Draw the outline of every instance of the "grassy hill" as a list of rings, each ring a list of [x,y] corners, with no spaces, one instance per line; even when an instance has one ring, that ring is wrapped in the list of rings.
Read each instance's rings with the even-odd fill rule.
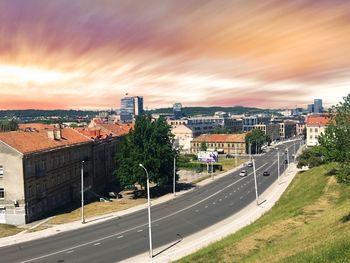
[[[297,263],[304,262],[350,262],[350,186],[346,186],[337,184],[334,177],[329,175],[333,167],[329,165],[315,168],[305,172],[298,173],[293,181],[281,198],[274,207],[254,223],[231,235],[218,242],[212,244],[196,253],[182,259],[177,262],[293,262]]]

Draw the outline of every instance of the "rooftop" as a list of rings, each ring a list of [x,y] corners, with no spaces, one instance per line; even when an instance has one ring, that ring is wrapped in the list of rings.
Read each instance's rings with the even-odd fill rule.
[[[316,115],[317,116],[313,116],[311,115],[307,117],[306,124],[309,126],[315,125],[320,126],[325,126],[331,121],[329,117]]]
[[[47,150],[64,147],[90,142],[92,140],[70,128],[65,128],[61,130],[61,139],[54,139],[49,137],[48,133],[53,131],[47,130],[42,130],[24,131],[22,130],[7,132],[0,133],[0,140],[23,154],[27,154]]]

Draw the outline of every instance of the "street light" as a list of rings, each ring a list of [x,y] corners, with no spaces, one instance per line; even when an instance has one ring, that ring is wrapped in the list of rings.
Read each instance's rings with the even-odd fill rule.
[[[277,148],[276,147],[277,151],[278,163],[277,169],[278,167],[278,182],[280,182],[280,162],[279,149]]]
[[[173,193],[175,197],[176,195],[176,153],[174,156],[174,164],[173,179]],[[175,148],[176,151],[178,151],[178,148]]]
[[[150,194],[149,179],[148,172],[146,168],[141,164],[138,165],[143,168],[145,170],[147,178],[147,187],[148,205],[148,212],[149,230],[149,246],[150,248],[149,255],[151,259],[153,257],[152,240],[151,220],[150,202]]]
[[[85,224],[84,211],[84,186],[83,175],[83,171],[84,161],[82,161],[81,164],[81,223],[84,224]]]
[[[255,163],[255,159],[252,159],[253,164],[254,176],[255,188],[256,198],[257,206],[259,206],[258,192],[257,187],[257,181],[256,174]]]

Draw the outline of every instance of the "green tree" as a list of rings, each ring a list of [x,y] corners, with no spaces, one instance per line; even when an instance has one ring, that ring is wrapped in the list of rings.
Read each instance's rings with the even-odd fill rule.
[[[321,165],[325,163],[324,154],[324,148],[321,146],[315,146],[304,150],[297,158],[297,163],[298,161],[297,167],[300,168],[306,166],[310,168],[312,168]]]
[[[177,151],[173,149],[173,141],[174,139],[169,126],[163,118],[153,121],[150,116],[139,116],[136,120],[134,129],[129,134],[125,136],[119,152],[116,157],[117,168],[115,174],[119,180],[122,186],[131,185],[138,183],[142,186],[146,186],[146,175],[144,170],[138,165],[142,163],[148,172],[150,181],[160,186],[169,185],[173,179],[173,161],[178,155]],[[176,180],[179,178],[176,175]]]
[[[330,120],[325,130],[325,133],[319,137],[319,144],[323,147],[324,151],[324,157],[327,162],[338,162],[341,166],[336,176],[338,181],[342,183],[350,184],[350,173],[349,169],[350,165],[350,138],[349,140],[350,132],[350,93],[344,98],[344,101],[334,106],[329,109],[329,116]]]
[[[200,151],[206,151],[207,150],[207,146],[205,141],[203,141],[202,143],[201,141],[200,147]]]
[[[261,152],[261,148],[263,145],[263,144],[267,142],[267,138],[263,131],[262,131],[259,129],[253,129],[252,131],[247,134],[245,138],[246,144],[247,153],[249,153],[249,145],[251,148],[251,153],[254,154],[259,153]]]
[[[0,132],[11,131],[19,130],[18,129],[19,127],[17,122],[13,119],[9,121],[8,120],[2,121],[0,123]]]

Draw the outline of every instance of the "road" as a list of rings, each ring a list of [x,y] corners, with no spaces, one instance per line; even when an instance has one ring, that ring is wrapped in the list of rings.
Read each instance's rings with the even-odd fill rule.
[[[87,227],[24,243],[0,248],[0,262],[107,262],[116,262],[145,252],[149,249],[148,236],[148,225],[147,208],[137,212]],[[234,214],[255,200],[255,194],[253,168],[245,167],[249,174],[245,177],[240,177],[238,171],[217,179],[207,185],[198,188],[174,199],[158,205],[152,206],[151,210],[152,216],[152,234],[154,254],[161,253],[159,247],[177,242],[196,232],[206,228]],[[256,170],[259,194],[269,187],[277,178],[277,149],[272,149],[263,155],[255,157]],[[281,174],[284,169],[285,149],[288,148],[290,153],[294,152],[293,142],[288,142],[279,146],[280,156],[280,168]],[[269,171],[271,176],[263,176],[263,171]],[[300,144],[295,142],[296,151]]]

